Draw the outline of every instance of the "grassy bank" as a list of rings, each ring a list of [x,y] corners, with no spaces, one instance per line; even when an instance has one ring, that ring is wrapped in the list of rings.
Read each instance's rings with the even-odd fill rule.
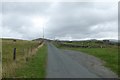
[[[47,52],[47,48],[45,44],[43,47],[39,48],[35,56],[33,57],[32,58],[23,68],[18,69],[16,73],[16,77],[33,78],[45,78],[45,76],[46,72],[45,74],[46,70],[45,72],[46,66]]]
[[[112,48],[112,46],[104,48],[83,48],[75,47],[77,48],[71,47],[60,46],[59,44],[55,44],[58,48],[67,49],[74,50],[86,53],[90,55],[92,55],[99,58],[105,62],[105,64],[102,64],[107,67],[117,74],[120,73],[120,70],[118,73],[119,68],[118,70],[118,55],[119,57],[118,52],[118,47],[114,45]]]
[[[19,40],[15,40],[17,41],[15,43],[13,39],[2,39],[2,68],[3,66],[2,71],[2,77],[14,77],[14,76],[16,73],[16,69],[20,68],[22,66],[26,63],[26,60],[30,58],[35,54],[35,50],[39,45],[40,44],[36,41]],[[16,59],[14,62],[13,57],[13,49],[16,48]]]

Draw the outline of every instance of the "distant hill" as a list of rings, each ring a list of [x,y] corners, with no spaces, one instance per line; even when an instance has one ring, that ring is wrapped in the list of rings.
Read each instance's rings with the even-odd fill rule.
[[[48,39],[38,38],[37,39],[33,39],[33,41],[40,41],[45,40],[50,41],[52,40]]]
[[[33,39],[33,41],[40,41],[44,39],[42,38],[36,38],[38,39]]]
[[[15,40],[19,41],[17,40],[22,41],[29,41],[27,40],[21,39],[9,38],[0,38],[2,40]]]
[[[21,40],[23,39],[19,39],[9,38],[0,38],[0,39],[5,40]]]
[[[120,40],[113,39],[109,39],[111,43],[112,42],[119,42]]]

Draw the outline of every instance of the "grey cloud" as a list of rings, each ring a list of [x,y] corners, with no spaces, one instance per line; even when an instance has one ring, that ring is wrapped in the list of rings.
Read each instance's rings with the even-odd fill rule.
[[[35,2],[3,2],[3,14],[9,14],[14,12],[16,14],[28,15],[32,14],[30,15],[36,14],[40,14],[41,16],[43,12],[44,15],[46,11],[50,6],[50,3],[40,2],[41,3],[37,2],[39,3]]]
[[[38,34],[40,30],[37,30],[32,32],[29,28],[27,32],[24,30],[33,26],[31,21],[30,20],[31,17],[37,15],[43,16],[47,16],[49,17],[49,21],[45,24],[45,34],[46,38],[65,37],[66,35],[70,35],[71,37],[75,39],[92,38],[100,38],[107,37],[102,34],[107,32],[110,33],[115,33],[115,37],[116,35],[115,31],[117,31],[117,25],[115,24],[113,24],[113,22],[117,22],[117,9],[110,6],[114,3],[106,3],[80,2],[71,2],[53,3],[48,3],[43,2],[37,3],[32,3],[28,2],[26,3],[24,2],[18,3],[12,2],[14,3],[3,3],[3,24],[2,26],[10,29],[14,32],[15,31],[19,32],[24,38],[28,38],[31,39],[37,37],[42,36],[42,33]],[[98,25],[102,25],[104,29],[98,28],[92,31],[91,32],[91,28],[95,26],[100,26]],[[112,25],[115,27],[111,28],[111,26],[109,26]],[[26,28],[24,29],[23,30],[23,25]],[[109,33],[107,36],[110,37]],[[111,24],[109,25],[105,25],[107,24]],[[32,29],[34,30],[34,28]],[[96,35],[97,34],[99,35]]]

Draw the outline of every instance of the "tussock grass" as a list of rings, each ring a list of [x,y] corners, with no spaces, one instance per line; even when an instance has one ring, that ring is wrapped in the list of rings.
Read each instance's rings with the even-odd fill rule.
[[[32,57],[33,55],[34,52],[35,54],[35,49],[38,47],[39,43],[35,41],[20,40],[17,40],[15,44],[12,39],[3,39],[2,42],[2,75],[3,79],[5,76],[5,78],[14,77],[14,76],[16,73],[16,69],[21,67],[22,66],[26,63],[26,59],[28,59]],[[13,60],[13,49],[16,48],[16,61]]]
[[[17,70],[16,77],[32,78],[45,78],[46,72],[46,67],[47,53],[47,47],[45,44],[43,47],[39,48],[35,56],[33,57],[32,58],[25,66]]]

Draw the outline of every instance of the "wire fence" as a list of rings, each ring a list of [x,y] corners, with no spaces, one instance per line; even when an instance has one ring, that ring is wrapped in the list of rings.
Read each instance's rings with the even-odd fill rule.
[[[19,41],[7,40],[3,40],[3,43],[2,48],[3,46],[2,50],[3,48],[2,57],[2,77],[4,78],[15,77],[12,75],[16,73],[16,69],[27,63],[31,58],[31,57],[35,55],[36,51],[36,50],[40,44],[41,45],[43,43],[42,41],[38,42],[39,41],[23,41],[17,40]]]

